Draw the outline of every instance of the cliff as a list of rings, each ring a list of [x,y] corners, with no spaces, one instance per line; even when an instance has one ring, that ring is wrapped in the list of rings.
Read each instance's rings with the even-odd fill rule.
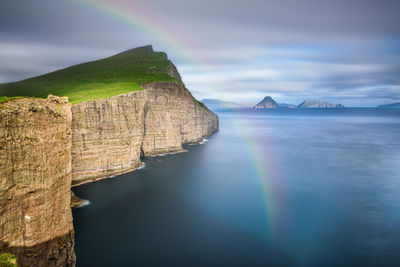
[[[0,86],[0,91],[7,93],[0,101],[0,122],[0,252],[10,252],[16,255],[19,266],[73,266],[75,261],[72,219],[70,207],[71,199],[70,190],[71,186],[134,170],[141,165],[141,157],[163,153],[183,151],[182,144],[198,142],[218,129],[218,117],[203,104],[197,101],[185,87],[175,66],[167,58],[166,54],[154,51],[148,46],[127,51],[99,61],[86,63],[45,75],[19,82]],[[67,98],[50,96],[46,99],[30,98],[19,98],[12,95],[26,92],[38,97],[53,90],[73,97],[74,105],[68,103]],[[43,90],[29,91],[30,86],[35,87],[44,85]]]
[[[345,106],[341,104],[333,104],[321,101],[313,100],[306,100],[297,106],[300,108],[344,108]]]
[[[263,99],[263,100],[253,107],[255,109],[273,109],[278,108],[278,104],[269,96],[268,96]]]
[[[71,126],[71,106],[66,99],[51,96],[47,99],[26,98],[0,103],[0,252],[6,251],[16,254],[19,266],[47,266],[72,265],[74,261],[72,215],[69,207],[71,179],[71,139],[72,135]]]
[[[73,135],[72,146],[72,162],[73,184],[77,184],[133,170],[141,165],[140,157],[163,153],[183,151],[182,144],[197,142],[218,129],[218,119],[216,115],[196,102],[188,90],[178,82],[157,82],[143,85],[146,90],[134,92],[109,98],[85,102],[73,105],[72,110],[73,117],[72,126]]]

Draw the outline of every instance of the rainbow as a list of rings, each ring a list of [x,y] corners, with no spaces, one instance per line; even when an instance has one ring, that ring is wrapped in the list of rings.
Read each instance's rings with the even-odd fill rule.
[[[191,64],[200,72],[206,71],[202,66],[207,62],[201,57],[190,51],[196,51],[196,44],[187,37],[191,35],[180,32],[176,26],[172,24],[153,8],[152,9],[146,8],[145,3],[138,4],[137,1],[123,0],[74,0],[75,2],[92,8],[102,13],[116,18],[128,24],[137,30],[145,34],[155,41],[155,43],[160,44],[168,51],[173,51]],[[267,154],[258,146],[255,141],[245,137],[243,129],[249,128],[241,122],[232,119],[231,121],[241,139],[242,143],[246,149],[247,153],[246,158],[252,163],[254,173],[258,180],[260,190],[264,200],[265,206],[265,222],[268,235],[279,232],[279,227],[282,222],[286,221],[284,217],[278,210],[285,202],[280,184],[281,174],[281,169],[271,153]],[[273,147],[272,142],[270,142],[269,146]]]
[[[263,136],[263,144],[267,143],[266,147],[260,147],[259,142],[247,132],[253,128],[247,120],[235,119],[234,111],[227,110],[225,116],[230,118],[229,122],[236,133],[235,133],[240,139],[241,143],[245,149],[246,153],[243,157],[246,160],[251,164],[253,173],[257,178],[257,182],[264,201],[265,209],[265,224],[267,231],[268,238],[279,236],[280,232],[289,218],[288,219],[289,214],[283,214],[280,207],[284,208],[286,201],[284,192],[281,183],[283,176],[283,171],[277,158],[279,158],[279,152],[275,149],[274,144],[275,143],[268,139],[268,134]]]
[[[199,65],[195,63],[201,60],[189,52],[197,45],[185,36],[187,35],[179,31],[177,26],[172,24],[160,13],[158,13],[153,9],[146,8],[143,3],[139,4],[137,1],[123,0],[110,1],[108,0],[74,0],[75,2],[92,8],[102,13],[113,17],[130,25],[135,29],[148,36],[156,42],[154,43],[162,44],[167,51],[173,51],[181,57],[200,69]]]

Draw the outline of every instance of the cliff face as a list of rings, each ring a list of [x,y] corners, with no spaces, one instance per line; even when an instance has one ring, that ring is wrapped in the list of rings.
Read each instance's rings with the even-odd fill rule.
[[[157,82],[143,85],[146,90],[121,95],[110,98],[85,102],[72,106],[73,117],[72,126],[73,133],[72,150],[72,162],[73,184],[77,184],[105,177],[111,175],[130,171],[141,165],[140,157],[157,154],[183,151],[182,144],[200,141],[204,137],[218,129],[218,117],[206,108],[195,101],[189,91],[180,82]],[[175,68],[173,75],[180,78]]]
[[[27,98],[0,103],[0,251],[8,251],[17,255],[19,266],[47,266],[72,265],[74,261],[73,244],[73,228],[71,211],[69,207],[70,198],[71,174],[71,105],[63,98],[51,97],[47,99],[41,99]]]

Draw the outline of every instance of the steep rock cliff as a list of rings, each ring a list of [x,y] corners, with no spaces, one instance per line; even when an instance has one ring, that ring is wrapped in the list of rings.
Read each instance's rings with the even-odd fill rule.
[[[71,126],[71,106],[65,98],[49,96],[49,99],[42,99],[26,98],[0,103],[0,250],[12,252],[17,255],[19,266],[45,266],[74,265],[72,214],[69,207],[71,179],[71,139],[72,135]]]
[[[218,129],[218,117],[204,106],[199,104],[181,82],[157,82],[143,85],[146,90],[134,92],[109,98],[85,102],[73,105],[72,110],[73,117],[72,124],[73,135],[72,148],[72,162],[73,184],[78,184],[133,170],[141,165],[140,157],[157,154],[183,151],[182,144],[197,142],[214,131]],[[180,78],[174,66],[172,75]]]
[[[106,59],[75,66],[45,75],[16,83],[4,85],[11,97],[18,92],[31,93],[22,95],[30,95],[42,97],[45,92],[54,91],[73,95],[75,105],[70,105],[66,98],[50,96],[46,99],[30,98],[23,98],[0,103],[0,252],[10,252],[17,255],[19,266],[73,266],[75,262],[70,193],[71,182],[75,185],[134,170],[141,165],[141,157],[163,153],[183,151],[182,144],[197,142],[218,129],[218,117],[205,106],[193,98],[190,92],[186,89],[176,68],[167,58],[166,54],[152,51],[151,45],[127,51]],[[81,82],[80,87],[70,91],[63,91],[67,86],[58,88],[60,81]],[[89,88],[100,83],[102,87],[97,91]],[[32,85],[45,86],[36,91],[31,89]],[[121,87],[127,86],[121,95],[115,95]],[[77,197],[72,196],[74,203],[78,203]],[[141,80],[141,88],[136,87]],[[97,99],[83,102],[79,102],[88,99]]]

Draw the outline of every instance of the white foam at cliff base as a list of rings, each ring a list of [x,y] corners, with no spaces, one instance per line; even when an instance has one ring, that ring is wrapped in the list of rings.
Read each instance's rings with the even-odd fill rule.
[[[152,155],[148,157],[152,158],[159,157],[163,157],[165,156],[178,154],[188,152],[187,150],[183,150],[181,151],[173,152],[158,154]]]
[[[91,204],[89,200],[84,200],[83,203],[75,207],[77,208],[81,208],[87,206]]]
[[[142,162],[141,166],[136,169],[138,170],[142,169],[146,167],[146,163],[144,162]]]
[[[204,144],[209,141],[205,138],[203,138],[201,142],[198,143],[200,144]]]
[[[188,150],[181,150],[183,151],[174,152],[167,154],[169,155],[173,155],[177,154],[184,153],[188,152]]]

